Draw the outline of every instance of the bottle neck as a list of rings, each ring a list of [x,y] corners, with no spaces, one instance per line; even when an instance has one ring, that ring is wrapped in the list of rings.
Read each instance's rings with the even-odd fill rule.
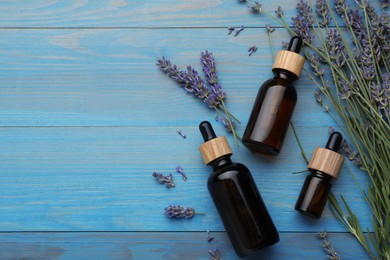
[[[291,81],[296,81],[298,78],[295,74],[287,70],[279,69],[274,69],[273,71],[275,80],[277,78],[281,78],[293,82]]]
[[[310,172],[312,177],[315,177],[320,178],[327,181],[331,181],[333,178],[332,176],[323,172],[316,170],[311,169]]]
[[[214,171],[227,165],[231,164],[232,162],[230,158],[231,155],[227,155],[220,157],[213,161],[209,164],[213,169]]]

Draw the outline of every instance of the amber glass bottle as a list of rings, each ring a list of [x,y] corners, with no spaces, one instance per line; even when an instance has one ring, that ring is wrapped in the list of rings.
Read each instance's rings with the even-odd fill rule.
[[[303,42],[301,38],[297,37],[293,37],[290,41],[289,45],[287,49],[279,52],[275,60],[272,70],[274,74],[274,78],[270,79],[263,83],[259,91],[246,127],[243,137],[243,144],[253,151],[264,154],[273,155],[277,155],[281,149],[285,138],[297,99],[297,94],[293,82],[299,78],[304,62],[304,58],[298,54],[302,46]]]
[[[337,132],[333,132],[330,137],[325,149],[317,147],[312,156],[308,166],[310,174],[306,179],[303,186],[295,206],[295,209],[299,212],[314,218],[320,218],[328,198],[331,187],[331,179],[337,178],[342,166],[344,159],[338,152],[343,138],[341,134]]]
[[[232,162],[230,158],[232,152],[224,136],[216,137],[211,125],[208,121],[203,121],[199,127],[205,143],[201,145],[199,149],[206,164],[212,166],[213,172],[208,179],[208,189],[224,225],[225,229],[236,252],[241,257],[247,256],[262,248],[273,244],[279,241],[279,237],[276,229],[262,199],[250,172],[247,167],[241,164]]]

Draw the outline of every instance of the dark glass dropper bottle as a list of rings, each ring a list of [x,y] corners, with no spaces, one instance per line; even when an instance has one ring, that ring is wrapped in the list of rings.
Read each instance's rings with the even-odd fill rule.
[[[199,148],[205,163],[213,167],[213,172],[208,179],[208,189],[211,196],[218,211],[231,242],[237,254],[241,257],[249,255],[264,247],[271,245],[279,241],[279,237],[276,229],[262,199],[250,172],[247,167],[241,164],[232,162],[230,158],[232,152],[226,139],[224,136],[217,137],[210,123],[205,121],[198,126],[205,142]]]
[[[339,177],[338,176],[344,161],[344,159],[338,152],[343,138],[341,134],[337,132],[333,132],[330,137],[325,148],[317,147],[314,152],[309,163],[308,167],[310,171],[310,175],[306,179],[294,208],[299,212],[314,218],[320,218],[326,203],[331,187],[331,179]]]
[[[282,147],[297,100],[297,94],[292,82],[299,78],[304,62],[304,58],[299,53],[303,43],[301,38],[296,36],[291,39],[287,50],[279,51],[275,61],[272,70],[274,74],[274,78],[270,79],[263,83],[259,91],[246,127],[243,137],[243,144],[254,152],[271,155],[278,155]]]

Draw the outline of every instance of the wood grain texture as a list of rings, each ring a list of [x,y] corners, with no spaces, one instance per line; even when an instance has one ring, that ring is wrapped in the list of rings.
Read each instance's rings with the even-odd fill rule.
[[[201,51],[208,50],[215,54],[220,81],[227,94],[227,106],[242,122],[237,131],[242,134],[260,84],[271,76],[272,59],[265,24],[278,24],[263,15],[251,14],[247,4],[234,0],[167,0],[161,1],[121,0],[17,0],[8,0],[0,2],[0,229],[0,259],[205,259],[209,248],[219,247],[223,259],[237,259],[235,255],[206,188],[207,177],[211,170],[203,164],[198,148],[202,141],[196,125],[203,120],[211,120],[218,135],[225,134],[223,127],[214,121],[215,112],[182,90],[155,66],[157,59],[164,56],[182,68],[191,65],[201,72],[199,60]],[[233,160],[245,164],[250,169],[277,228],[281,233],[281,242],[263,251],[251,259],[313,259],[326,258],[319,241],[313,237],[317,231],[347,232],[326,207],[321,220],[312,220],[295,212],[293,208],[306,174],[291,174],[306,168],[293,135],[290,130],[280,156],[272,158],[256,156],[244,147],[236,148],[232,136],[227,136],[233,151]],[[303,74],[297,83],[298,101],[293,119],[305,151],[309,156],[316,146],[324,146],[328,137],[328,127],[337,124],[314,100],[315,86]],[[371,215],[358,186],[367,187],[367,175],[346,161],[337,181],[333,182],[333,191],[337,197],[341,192],[360,219],[362,227],[371,229]],[[366,255],[349,233],[331,233],[331,239],[343,259],[365,259]],[[207,215],[197,215],[189,220],[172,220],[163,215],[164,209],[169,203],[190,206]],[[295,1],[281,0],[263,3],[264,10],[271,13],[281,4],[287,19],[295,14]],[[156,182],[151,175],[153,171],[173,174],[177,188],[168,189]],[[276,29],[272,37],[278,51],[289,36],[284,29]],[[227,26],[246,26],[237,38],[227,34]],[[188,181],[184,182],[174,169],[180,163],[188,176]],[[205,230],[212,230],[216,239],[210,245],[206,241]],[[250,58],[247,49],[254,44],[259,48]],[[175,132],[179,128],[188,136],[184,140]]]
[[[60,233],[56,232],[18,233],[0,233],[0,259],[57,259],[61,260],[72,259],[160,259],[179,260],[208,259],[208,250],[216,248],[220,251],[222,259],[238,259],[232,248],[225,232],[210,232],[214,239],[210,244],[206,239],[206,231],[200,232],[71,232]],[[280,243],[264,249],[258,253],[245,259],[259,260],[264,259],[282,260],[299,259],[326,259],[326,254],[321,246],[321,240],[317,238],[315,233],[280,233]],[[328,238],[342,259],[350,260],[367,259],[365,253],[351,235],[340,233],[329,233]]]
[[[203,163],[198,147],[203,141],[197,127],[184,127],[177,125],[170,127],[0,127],[1,159],[0,174],[0,231],[54,231],[58,230],[69,231],[199,231],[208,229],[222,231],[223,227],[207,190],[207,178],[212,170]],[[289,130],[285,145],[278,157],[270,158],[261,157],[253,154],[243,146],[238,148],[232,144],[233,160],[244,164],[250,169],[277,228],[281,231],[307,231],[316,232],[323,229],[340,232],[345,230],[326,207],[321,221],[312,220],[295,212],[293,208],[306,174],[293,175],[292,173],[306,169],[291,131]],[[371,227],[371,216],[362,196],[352,177],[349,173],[349,168],[362,186],[368,179],[352,165],[346,164],[334,185],[333,190],[336,195],[342,193],[359,216],[363,227]],[[301,136],[311,136],[302,140],[304,147],[310,153],[317,144],[326,143],[327,137],[327,127],[297,127]],[[206,215],[198,215],[190,220],[173,220],[164,216],[164,208],[170,204],[176,204],[193,207]],[[153,171],[173,173],[176,188],[168,189],[156,182],[152,176]],[[182,166],[188,177],[188,182],[182,181],[180,174],[174,172],[177,164]],[[178,127],[188,136],[183,140],[175,131]],[[216,134],[224,133],[223,126],[215,125]],[[232,136],[228,136],[230,143],[234,144]]]
[[[153,126],[179,124],[189,126],[208,118],[213,118],[216,113],[205,106],[202,101],[192,97],[160,71],[155,64],[158,58],[165,56],[182,68],[192,64],[201,74],[199,58],[201,52],[207,49],[213,52],[216,58],[220,81],[227,94],[227,105],[230,111],[245,124],[261,83],[272,76],[271,68],[273,63],[267,38],[257,29],[246,29],[240,37],[227,36],[225,29],[163,29],[159,30],[125,29],[116,30],[105,29],[101,30],[0,30],[1,73],[0,78],[1,91],[0,100],[0,124],[4,126]],[[331,126],[334,122],[315,101],[314,94],[315,86],[303,75],[296,85],[298,93],[298,101],[293,120],[296,125]],[[289,37],[285,31],[277,30],[273,36],[275,43],[280,43]],[[252,45],[257,45],[258,51],[249,58],[247,48]]]

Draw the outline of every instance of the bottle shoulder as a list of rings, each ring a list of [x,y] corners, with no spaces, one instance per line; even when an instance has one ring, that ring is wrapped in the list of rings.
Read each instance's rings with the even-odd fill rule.
[[[220,175],[224,175],[223,178],[233,178],[239,175],[243,175],[250,174],[250,172],[248,168],[244,165],[240,163],[236,163],[235,162],[219,167],[214,170],[209,177],[209,180],[220,179]]]

